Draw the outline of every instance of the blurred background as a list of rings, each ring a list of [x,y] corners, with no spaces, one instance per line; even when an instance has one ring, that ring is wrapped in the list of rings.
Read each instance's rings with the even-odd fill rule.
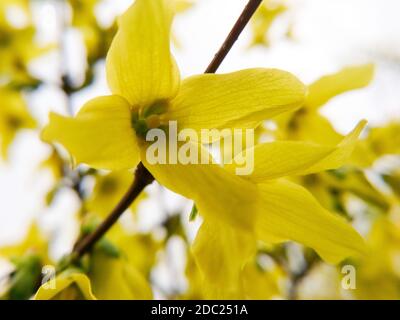
[[[80,170],[66,169],[69,157],[61,148],[56,150],[39,139],[40,128],[47,123],[49,110],[72,115],[89,99],[109,93],[105,78],[104,57],[115,30],[115,19],[134,1],[128,0],[89,0],[85,1],[51,0],[0,0],[0,108],[21,98],[25,102],[30,120],[25,119],[26,125],[11,132],[10,126],[0,125],[3,156],[0,162],[0,246],[8,246],[20,243],[32,227],[32,221],[51,240],[49,250],[51,259],[55,261],[70,251],[80,231],[80,217],[85,210],[103,210],[115,204],[130,180],[125,176],[111,177],[120,184],[117,192],[107,193],[107,183],[90,173],[80,180]],[[250,67],[273,67],[291,71],[307,85],[327,74],[332,74],[347,66],[374,63],[375,73],[372,82],[364,88],[344,93],[330,100],[320,111],[340,134],[344,134],[350,131],[360,119],[367,119],[370,127],[383,126],[400,118],[400,24],[398,20],[400,2],[396,0],[290,0],[286,1],[267,1],[271,12],[265,16],[267,27],[248,26],[217,72],[228,72]],[[186,241],[192,241],[201,222],[201,218],[188,222],[193,203],[153,183],[146,190],[146,195],[122,220],[125,228],[141,234],[150,234],[156,239],[165,239],[167,233],[173,234],[156,254],[150,272],[156,297],[173,297],[188,291]],[[247,0],[194,0],[181,2],[173,27],[173,50],[183,77],[203,72],[246,4]],[[321,264],[309,272],[301,290],[301,298],[354,298],[351,292],[337,293],[337,279],[340,274],[333,266]],[[381,277],[388,280],[400,275],[400,245],[390,263],[396,261],[393,274]],[[399,291],[390,287],[381,291],[381,297],[400,297],[400,281],[396,278]],[[0,278],[12,269],[10,262],[0,258]],[[362,221],[355,227],[364,235],[368,234],[371,225]],[[291,244],[287,249],[290,256],[301,255],[302,250]],[[101,199],[101,183],[105,183],[104,204],[93,196],[93,191]],[[17,97],[10,97],[2,87],[22,93]],[[272,297],[286,297],[279,289]],[[292,258],[299,262],[305,258]]]

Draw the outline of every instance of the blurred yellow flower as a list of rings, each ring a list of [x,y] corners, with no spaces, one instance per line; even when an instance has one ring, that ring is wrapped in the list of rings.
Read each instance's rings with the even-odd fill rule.
[[[86,207],[89,212],[96,214],[104,218],[115,206],[125,193],[132,182],[132,174],[128,171],[124,170],[122,171],[113,171],[109,173],[96,175],[96,179],[94,189],[90,196],[86,202]],[[139,203],[146,198],[146,193],[143,192],[129,208],[133,213]]]
[[[353,293],[358,299],[400,299],[400,273],[399,269],[400,263],[400,226],[392,221],[394,217],[390,215],[376,218],[367,239],[367,243],[371,249],[371,254],[359,260],[355,260],[355,264],[357,273],[357,286]]]
[[[349,91],[365,87],[371,82],[374,74],[374,65],[370,64],[363,64],[365,65],[353,66],[344,68],[336,73],[322,77],[309,85],[309,93],[305,104],[303,108],[292,114],[279,116],[276,120],[277,121],[278,129],[275,135],[278,139],[289,139],[307,141],[323,144],[336,144],[344,137],[336,131],[328,120],[318,112],[329,101],[338,95]],[[351,158],[351,163],[362,166],[366,166],[370,165],[374,158],[371,153],[365,145],[364,141],[360,140],[357,144],[354,152]]]
[[[26,235],[22,241],[16,244],[3,247],[0,248],[0,258],[5,258],[13,264],[13,270],[7,277],[8,286],[4,292],[0,294],[0,300],[4,298],[12,299],[29,299],[35,292],[42,276],[42,267],[52,263],[48,255],[48,239],[43,234],[38,227],[36,223],[32,223]]]
[[[0,89],[0,98],[1,102],[0,115],[0,145],[3,158],[7,158],[8,149],[17,133],[21,129],[33,129],[36,125],[35,121],[28,111],[25,100],[20,92],[6,89]]]
[[[133,233],[125,231],[120,225],[115,225],[108,235],[108,236],[113,243],[115,243],[121,252],[121,256],[128,260],[129,264],[133,266],[137,270],[145,277],[149,276],[152,268],[156,262],[157,252],[162,249],[162,243],[158,241],[150,234],[137,232]]]
[[[373,128],[370,131],[366,140],[367,145],[369,146],[375,157],[379,157],[385,155],[400,155],[400,122],[392,121],[385,125],[385,126]]]
[[[344,137],[335,131],[329,121],[319,113],[320,108],[326,104],[330,100],[338,95],[349,91],[367,86],[373,78],[374,66],[370,63],[365,65],[355,66],[345,68],[336,73],[322,77],[309,85],[309,92],[305,104],[303,108],[294,113],[280,116],[276,118],[278,129],[277,138],[282,139],[287,139],[311,141],[317,143],[328,144],[336,144]]]
[[[252,35],[251,46],[257,45],[261,45],[270,46],[269,31],[275,20],[281,15],[287,11],[287,7],[283,2],[274,0],[268,0],[263,2],[256,12],[251,22],[252,30]]]
[[[0,82],[15,88],[19,88],[23,86],[36,86],[39,82],[28,72],[28,65],[31,60],[45,53],[51,49],[53,45],[40,46],[36,40],[36,32],[35,27],[32,21],[31,13],[28,0],[2,0],[0,4]],[[16,9],[23,14],[24,20],[21,25],[14,25],[9,18],[10,9]]]
[[[13,245],[6,246],[0,247],[0,257],[4,257],[8,258],[19,257],[24,255],[28,253],[32,253],[40,257],[45,265],[46,264],[52,263],[48,256],[48,239],[44,235],[39,228],[36,223],[32,223],[29,228],[26,235],[21,242]]]
[[[54,147],[50,154],[45,160],[40,163],[40,168],[49,169],[52,174],[55,180],[56,181],[57,181],[63,177],[64,169],[64,164],[63,160]]]
[[[112,299],[133,300],[148,299],[152,299],[152,292],[149,284],[143,275],[126,259],[122,256],[113,256],[101,250],[95,250],[91,256],[90,268],[88,272],[88,276],[91,281],[94,294],[97,298],[105,300]]]

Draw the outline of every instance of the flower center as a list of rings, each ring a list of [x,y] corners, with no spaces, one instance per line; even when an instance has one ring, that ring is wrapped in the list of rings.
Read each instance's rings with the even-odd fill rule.
[[[163,128],[163,114],[167,111],[168,105],[168,101],[164,100],[158,100],[150,105],[133,112],[131,119],[132,126],[139,137],[145,138],[147,133],[150,129],[159,128]]]

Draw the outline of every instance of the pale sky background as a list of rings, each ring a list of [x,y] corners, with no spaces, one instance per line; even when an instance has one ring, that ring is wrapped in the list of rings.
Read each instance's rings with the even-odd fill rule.
[[[336,128],[345,134],[362,118],[367,119],[371,125],[383,123],[389,119],[400,118],[400,24],[398,15],[400,8],[400,0],[288,0],[290,10],[277,20],[272,29],[272,44],[270,48],[259,47],[246,49],[250,40],[248,28],[242,35],[217,72],[228,72],[250,67],[275,67],[284,69],[293,73],[306,83],[310,83],[324,74],[334,72],[347,65],[369,62],[377,63],[375,80],[368,88],[344,94],[328,103],[322,112],[332,120]],[[57,257],[69,250],[77,227],[72,219],[79,207],[73,191],[66,191],[59,195],[53,207],[45,209],[43,197],[52,182],[49,172],[37,170],[39,164],[50,151],[33,133],[22,132],[11,150],[10,163],[0,163],[0,243],[10,243],[23,235],[32,216],[40,216],[44,226],[49,232],[59,235],[58,247],[53,250]],[[186,76],[203,72],[231,28],[247,1],[243,0],[198,0],[196,6],[175,20],[174,31],[182,47],[174,50],[182,75]],[[53,83],[57,82],[60,68],[59,55],[52,54],[34,63],[31,69],[39,76],[47,80],[49,84],[44,86],[28,97],[31,110],[42,124],[46,123],[49,109],[63,112],[65,102],[62,94]],[[40,0],[34,6],[36,19],[40,32],[38,40],[44,42],[59,39],[61,10],[56,10],[50,0]],[[71,74],[78,77],[83,62],[81,55],[83,48],[76,30],[70,30],[66,36],[68,68]],[[99,63],[96,68],[98,78],[94,85],[73,97],[74,111],[90,98],[108,93],[104,75],[104,63]],[[107,23],[113,15],[123,11],[133,1],[125,0],[107,0],[97,9],[102,23]],[[144,231],[161,218],[156,216],[160,210],[159,204],[152,202],[140,207],[141,227]],[[190,209],[190,204],[167,192],[164,196],[166,205],[171,212],[178,206]],[[288,25],[292,25],[294,40],[283,37]],[[154,185],[149,190],[153,194],[159,193],[159,188]]]

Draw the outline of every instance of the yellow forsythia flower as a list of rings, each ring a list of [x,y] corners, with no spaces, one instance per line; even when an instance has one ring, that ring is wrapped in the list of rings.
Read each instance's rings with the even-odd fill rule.
[[[286,111],[298,109],[304,101],[305,88],[295,77],[284,71],[265,69],[251,69],[223,75],[214,75],[210,74],[191,77],[181,82],[176,64],[169,50],[170,45],[169,32],[172,16],[168,6],[162,0],[138,0],[120,19],[120,27],[108,53],[107,62],[107,76],[110,87],[114,95],[96,98],[88,102],[73,120],[51,113],[49,126],[43,131],[43,138],[48,141],[55,140],[65,145],[78,162],[83,162],[97,168],[120,169],[134,168],[140,159],[138,143],[141,139],[139,126],[157,122],[154,118],[158,117],[161,123],[168,119],[177,121],[181,128],[189,127],[197,130],[211,128],[254,126],[264,119]]]
[[[118,170],[134,168],[141,160],[157,181],[174,191],[194,200],[200,212],[207,222],[219,221],[222,229],[217,232],[223,247],[227,237],[235,235],[238,230],[253,239],[271,242],[282,242],[290,239],[301,242],[313,248],[328,261],[335,262],[364,250],[362,239],[346,222],[326,211],[304,188],[279,178],[293,174],[306,174],[339,167],[351,153],[358,135],[363,127],[363,122],[336,146],[326,147],[308,143],[280,142],[260,145],[255,148],[255,169],[252,175],[244,178],[234,174],[234,165],[225,169],[216,164],[150,164],[145,156],[148,145],[143,138],[149,129],[167,126],[169,120],[176,120],[180,129],[189,128],[198,132],[202,129],[245,128],[255,128],[264,120],[285,112],[297,110],[305,102],[306,88],[299,80],[287,72],[274,69],[249,69],[226,74],[209,74],[193,76],[181,81],[176,63],[170,52],[170,40],[169,33],[172,20],[172,10],[164,0],[137,0],[119,20],[119,28],[107,56],[107,79],[113,95],[96,98],[86,103],[74,119],[51,113],[49,125],[44,129],[42,136],[45,141],[57,141],[66,147],[78,163],[85,163],[95,168]],[[195,144],[205,153],[203,146]]]

